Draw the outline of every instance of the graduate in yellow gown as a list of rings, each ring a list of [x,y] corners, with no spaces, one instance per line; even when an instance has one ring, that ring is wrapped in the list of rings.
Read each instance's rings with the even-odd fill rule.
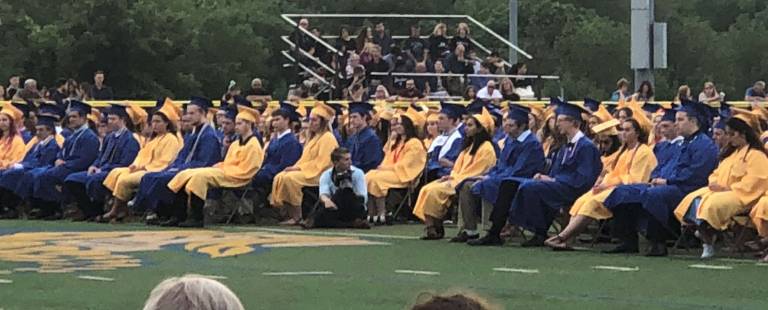
[[[133,126],[134,137],[139,144],[140,148],[143,148],[149,140],[152,132],[151,126],[149,126],[148,121],[148,113],[141,107],[135,104],[128,104],[126,110],[129,117]]]
[[[757,244],[755,246],[763,250],[764,256],[760,261],[764,263],[768,263],[768,251],[764,251],[768,246],[768,192],[759,199],[750,212],[749,216],[752,222],[756,227],[758,234],[761,239],[757,242],[749,242]]]
[[[386,197],[389,189],[405,188],[421,174],[425,167],[427,156],[426,148],[418,138],[417,133],[425,124],[424,116],[410,107],[406,112],[392,120],[392,135],[384,147],[384,158],[379,167],[368,172],[365,176],[368,193],[371,197],[368,201],[369,222],[382,223],[386,221],[385,216],[386,211],[385,204]]]
[[[715,232],[727,229],[732,222],[732,218],[749,210],[768,189],[768,158],[755,128],[759,128],[759,122],[756,117],[751,117],[746,114],[737,114],[725,122],[729,145],[721,156],[725,157],[714,172],[709,177],[709,185],[699,189],[687,195],[674,210],[674,214],[681,223],[697,226],[698,237],[702,240],[703,249],[702,258],[710,258],[715,255]]]
[[[437,123],[439,114],[431,110],[427,112],[425,135],[425,138],[422,140],[425,147],[428,148],[437,136],[439,136],[439,131]],[[419,127],[423,128],[424,126]]]
[[[11,104],[7,102],[0,111],[0,170],[6,169],[16,163],[21,162],[26,152],[26,146],[18,130],[18,126],[22,123],[23,117],[23,112]]]
[[[420,190],[413,214],[425,222],[426,226],[426,233],[421,239],[426,240],[433,240],[442,239],[445,233],[442,225],[442,221],[448,207],[451,197],[456,194],[456,187],[469,178],[475,177],[485,174],[496,163],[496,155],[491,138],[494,131],[494,119],[484,107],[482,113],[470,116],[465,123],[466,133],[462,150],[458,157],[450,174],[432,182],[426,185]]]
[[[202,227],[204,223],[204,215],[203,208],[207,197],[207,193],[210,188],[236,188],[248,185],[261,167],[264,157],[264,152],[261,144],[255,136],[254,130],[260,117],[260,111],[238,104],[237,108],[239,112],[235,119],[235,131],[238,136],[238,140],[232,142],[223,161],[216,164],[212,167],[194,168],[181,171],[168,183],[168,188],[178,195],[174,207],[180,219],[186,217],[185,221],[179,223],[179,227]]]
[[[102,216],[102,221],[113,220],[118,221],[128,215],[127,202],[131,199],[138,188],[142,178],[146,173],[163,171],[174,159],[183,145],[176,132],[180,117],[172,104],[165,104],[152,114],[151,127],[153,132],[150,138],[140,150],[132,164],[128,167],[112,169],[102,184],[110,190],[114,198],[111,210]],[[147,216],[151,219],[155,215],[151,214]]]
[[[320,174],[332,166],[330,155],[333,150],[338,147],[338,143],[330,127],[331,122],[335,116],[335,112],[333,108],[319,101],[312,110],[309,117],[308,137],[299,160],[292,166],[287,168],[275,176],[272,186],[271,206],[279,208],[286,207],[290,218],[280,224],[285,225],[299,225],[302,216],[300,207],[303,198],[302,187],[318,187]]]
[[[648,182],[652,171],[658,165],[652,150],[647,144],[651,128],[650,121],[641,118],[641,122],[633,118],[628,118],[621,124],[622,128],[621,134],[624,143],[620,150],[616,152],[617,156],[615,161],[610,163],[607,173],[597,181],[594,187],[575,201],[569,212],[571,216],[569,223],[561,232],[545,241],[546,245],[557,250],[567,250],[571,249],[568,245],[569,240],[579,235],[594,220],[605,220],[614,216],[603,204],[616,186],[622,185]],[[603,124],[608,125],[615,125],[617,121],[612,120]]]

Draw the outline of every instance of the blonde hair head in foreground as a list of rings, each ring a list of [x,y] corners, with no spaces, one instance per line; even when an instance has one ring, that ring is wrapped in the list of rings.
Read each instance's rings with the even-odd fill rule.
[[[188,274],[181,277],[175,277],[169,278],[163,281],[154,288],[144,306],[143,310],[173,310],[177,309],[196,310],[243,310],[244,308],[237,296],[227,287],[218,281],[201,276],[192,274]]]

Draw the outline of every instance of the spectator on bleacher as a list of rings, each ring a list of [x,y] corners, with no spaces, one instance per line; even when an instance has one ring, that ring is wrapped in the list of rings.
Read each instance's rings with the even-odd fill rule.
[[[639,102],[644,102],[653,101],[654,99],[654,93],[653,88],[650,82],[648,81],[643,81],[635,94],[633,95],[635,100]]]
[[[522,98],[531,98],[535,97],[535,93],[533,89],[533,79],[529,78],[522,78],[514,77],[512,81],[516,89],[516,93]],[[510,75],[528,75],[528,70],[527,65],[524,63],[518,62],[510,68]]]
[[[373,43],[374,43],[381,47],[381,53],[385,54],[389,53],[394,42],[390,34],[386,31],[385,26],[383,21],[380,21],[375,24],[375,32],[373,36]]]
[[[336,39],[335,48],[345,54],[356,51],[356,42],[350,38],[349,26],[342,26],[340,29],[339,38]]]
[[[416,87],[420,92],[426,96],[431,92],[431,88],[430,81],[433,77],[421,76],[414,76],[413,79],[415,83]],[[414,70],[414,73],[427,73],[427,65],[423,62],[418,62]]]
[[[4,97],[2,97],[6,100],[11,100],[14,96],[20,89],[20,77],[16,75],[9,77],[9,84],[7,88],[6,86]]]
[[[766,101],[766,83],[763,81],[757,81],[754,85],[746,90],[745,95],[745,101],[751,101],[749,102],[758,101],[762,102]]]
[[[442,23],[435,24],[432,34],[428,38],[429,49],[429,53],[432,61],[440,59],[446,58],[450,52],[450,44],[449,40],[446,36],[447,28],[446,24]]]
[[[466,48],[463,44],[459,44],[455,49],[446,59],[447,66],[449,72],[453,73],[462,74],[469,74],[474,73],[473,62],[471,59],[466,58]]]
[[[42,98],[42,96],[38,89],[37,82],[36,80],[30,78],[30,79],[25,80],[24,84],[24,88],[18,91],[14,96],[14,100],[18,100],[29,101],[40,99]]]
[[[429,49],[428,42],[421,38],[420,27],[417,23],[410,26],[410,34],[408,38],[404,41],[402,46],[402,50],[414,59],[423,57]]]
[[[519,95],[515,92],[515,86],[511,80],[511,79],[507,78],[503,78],[500,83],[500,92],[503,98],[503,100],[514,101],[520,101],[521,99]]]
[[[497,51],[492,51],[490,55],[487,56],[483,63],[489,63],[490,72],[493,74],[506,74],[507,72],[505,67],[506,65],[504,59],[499,55]],[[476,52],[473,49],[472,52]]]
[[[713,82],[705,82],[704,87],[698,97],[699,102],[707,103],[709,104],[718,103],[724,99],[721,95],[717,90]]]
[[[492,78],[491,77],[483,76],[474,76],[469,78],[469,84],[477,89],[481,89],[487,85],[488,81],[492,80]],[[485,74],[489,74],[491,73],[488,66],[485,65],[488,63],[483,63],[485,64],[481,65],[476,73],[481,75]]]
[[[371,27],[367,26],[361,28],[356,39],[356,50],[358,54],[360,54],[367,43],[373,43],[373,33]]]
[[[99,70],[94,73],[94,85],[90,88],[89,92],[89,96],[95,100],[110,100],[114,99],[113,89],[105,84],[104,83],[105,79],[105,75],[103,71]]]
[[[398,95],[398,100],[410,101],[414,101],[424,99],[424,95],[416,86],[414,79],[410,78],[406,81],[404,90],[403,88]]]
[[[464,45],[466,51],[468,52],[473,49],[473,47],[469,36],[470,34],[470,30],[468,24],[462,22],[458,24],[456,30],[456,34],[451,38],[450,43],[450,49],[455,50],[458,45]]]
[[[315,41],[302,31],[296,28],[292,33],[290,37],[292,43],[297,45],[301,49],[307,51],[314,46]],[[301,18],[298,24],[298,28],[305,30],[309,30],[309,21],[305,18]]]
[[[365,100],[364,96],[368,93],[367,86],[367,82],[365,76],[365,70],[361,67],[355,67],[352,77],[352,80],[349,86],[345,89],[343,94],[346,99],[354,101],[363,101]]]
[[[6,92],[5,91],[5,87],[2,85],[0,85],[0,99],[5,100],[5,96]]]
[[[360,64],[360,56],[357,54],[353,53],[348,56],[347,64],[345,69],[346,77],[352,79],[356,69],[360,69],[364,72],[365,72],[365,68],[364,66]]]
[[[486,86],[479,90],[477,94],[477,98],[483,100],[492,100],[497,102],[503,98],[501,92],[497,89],[495,80],[489,80],[486,85]]]
[[[263,85],[263,81],[259,78],[254,78],[251,82],[251,88],[245,92],[245,98],[249,101],[260,101],[263,103],[272,100],[271,92],[266,89]]]
[[[393,66],[382,58],[382,49],[378,46],[374,45],[370,52],[371,52],[371,60],[366,64],[364,64],[366,74],[369,74],[368,79],[370,83],[374,83],[374,81],[379,81],[375,83],[382,84],[387,77],[385,76],[371,76],[370,74],[373,72],[381,72],[388,73]]]
[[[330,60],[330,54],[326,46],[319,42],[315,42],[315,43],[309,52],[315,57],[319,59],[322,63],[328,63]],[[316,27],[312,27],[311,32],[317,37],[322,39],[322,35],[320,29]],[[316,63],[312,66],[318,66]]]
[[[222,102],[229,103],[233,103],[235,96],[240,96],[241,92],[241,88],[240,87],[234,80],[230,80],[227,88],[227,92],[222,95],[221,100]]]
[[[463,93],[463,97],[462,95],[463,100],[468,101],[472,101],[476,99],[477,92],[475,87],[471,85],[467,86]]]
[[[690,87],[687,85],[683,85],[679,86],[678,91],[676,95],[673,99],[673,102],[678,103],[691,100],[693,99],[692,96]]]
[[[612,101],[616,102],[624,98],[626,99],[629,95],[630,97],[629,90],[629,81],[623,78],[622,78],[617,81],[616,85],[617,89],[612,94],[610,98],[610,101]]]
[[[374,95],[373,100],[379,101],[380,100],[390,100],[391,98],[387,89],[385,85],[381,85],[376,86],[376,87]]]
[[[429,96],[436,97],[448,97],[449,93],[447,89],[448,82],[446,77],[431,77],[428,79],[430,88]],[[434,63],[434,73],[439,74],[446,73],[445,68],[442,61],[440,59]]]

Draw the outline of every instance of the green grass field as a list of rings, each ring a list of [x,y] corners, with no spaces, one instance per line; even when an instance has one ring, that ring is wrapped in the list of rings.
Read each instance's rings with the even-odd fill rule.
[[[599,254],[596,250],[572,253],[559,253],[544,249],[523,249],[514,244],[491,248],[477,248],[440,241],[427,242],[414,239],[421,234],[421,225],[377,227],[369,231],[323,230],[284,232],[279,234],[309,234],[328,235],[369,234],[360,239],[375,241],[375,245],[356,245],[280,248],[255,248],[254,252],[237,256],[213,259],[206,255],[187,251],[181,246],[171,246],[155,251],[134,252],[129,254],[141,260],[141,267],[101,271],[78,271],[66,273],[41,273],[22,269],[36,264],[10,262],[0,257],[0,278],[12,283],[0,283],[0,309],[140,309],[152,288],[164,278],[190,273],[227,277],[220,280],[231,288],[240,297],[247,309],[406,309],[420,292],[465,289],[479,294],[508,309],[765,309],[768,305],[768,266],[759,266],[751,259],[724,259],[706,262],[711,265],[731,266],[730,270],[691,269],[689,265],[702,263],[691,255],[657,259],[634,256],[612,256]],[[66,222],[0,221],[0,256],[5,246],[2,237],[19,232],[146,231],[148,227],[138,224],[115,225],[75,224]],[[246,226],[242,227],[215,227],[210,229],[233,233],[264,232],[264,228]],[[330,271],[329,275],[268,276],[263,272]],[[638,271],[614,271],[593,269],[599,265],[638,267]],[[497,267],[536,269],[539,273],[517,273],[493,271]],[[394,270],[438,271],[438,275],[400,274]],[[115,279],[109,282],[80,279],[83,275]]]

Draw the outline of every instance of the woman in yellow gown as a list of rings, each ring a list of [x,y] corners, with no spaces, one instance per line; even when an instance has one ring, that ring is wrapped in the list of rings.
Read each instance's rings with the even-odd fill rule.
[[[10,103],[6,103],[0,111],[0,170],[6,169],[22,160],[25,154],[26,149],[25,144],[18,130],[18,126],[22,123],[23,117],[23,112]]]
[[[768,158],[755,128],[760,128],[759,121],[746,114],[738,114],[726,121],[725,130],[729,144],[721,156],[724,157],[717,168],[709,177],[709,185],[699,189],[687,195],[680,203],[674,213],[678,220],[685,225],[695,225],[703,246],[702,258],[712,258],[715,254],[714,248],[716,232],[726,230],[732,222],[732,218],[749,210],[765,192],[768,188]]]
[[[304,145],[301,157],[293,166],[287,168],[275,176],[272,186],[271,205],[278,208],[286,207],[290,218],[280,224],[285,225],[298,225],[301,219],[302,187],[315,187],[319,185],[320,174],[332,166],[330,155],[333,150],[338,147],[338,143],[330,128],[330,124],[335,116],[335,112],[333,108],[321,102],[317,102],[310,114],[307,140]]]
[[[424,116],[410,107],[406,112],[392,120],[392,135],[384,147],[384,158],[379,167],[368,172],[365,176],[369,197],[368,202],[369,222],[378,223],[386,223],[386,215],[385,201],[389,189],[405,188],[422,173],[425,167],[427,157],[426,148],[419,139],[417,133],[423,128],[425,121]]]
[[[426,185],[420,190],[413,214],[425,222],[426,226],[426,234],[421,238],[425,240],[433,240],[442,239],[445,233],[442,225],[442,221],[448,207],[451,197],[456,194],[456,187],[469,178],[480,176],[487,172],[496,163],[496,155],[491,138],[494,128],[494,119],[484,107],[482,113],[474,115],[468,118],[465,124],[466,128],[466,133],[462,150],[455,163],[450,175],[445,176]]]
[[[426,120],[426,125],[425,136],[423,140],[423,144],[427,149],[438,135],[439,137],[439,132],[437,123],[438,121],[438,113],[433,113],[429,110]],[[420,129],[424,127],[423,124]]]
[[[261,167],[264,157],[264,152],[260,142],[255,137],[254,131],[261,113],[255,109],[244,106],[238,104],[237,108],[239,112],[235,119],[235,131],[238,136],[238,140],[232,142],[223,161],[216,164],[212,167],[195,168],[181,171],[168,183],[168,188],[179,196],[181,204],[173,205],[179,215],[187,211],[186,221],[179,224],[180,227],[202,227],[204,222],[204,214],[203,209],[209,188],[236,188],[248,185]]]
[[[183,143],[176,133],[176,129],[180,117],[172,103],[166,103],[159,109],[153,113],[151,121],[152,134],[149,139],[140,150],[130,167],[112,169],[102,184],[112,192],[113,200],[112,209],[101,217],[102,221],[111,220],[118,221],[128,215],[127,202],[131,200],[140,183],[142,178],[146,173],[162,171],[174,160]],[[146,216],[148,221],[156,220],[156,214],[151,213]]]
[[[557,250],[569,250],[568,241],[580,233],[594,220],[603,220],[611,218],[613,214],[602,205],[617,185],[640,183],[649,181],[651,173],[656,166],[657,162],[652,150],[648,145],[649,126],[642,126],[640,121],[628,117],[622,124],[622,132],[624,144],[618,152],[618,156],[609,168],[609,172],[600,180],[598,180],[592,190],[586,193],[576,200],[570,210],[571,219],[566,227],[558,234],[545,241],[546,245]]]

